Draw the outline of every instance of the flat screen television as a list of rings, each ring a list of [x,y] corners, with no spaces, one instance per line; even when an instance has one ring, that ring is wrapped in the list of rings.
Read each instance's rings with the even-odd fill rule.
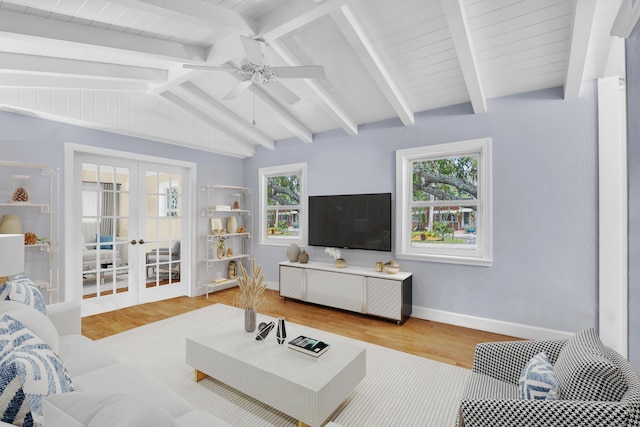
[[[391,193],[377,193],[371,194],[309,196],[309,227],[308,243],[312,246],[316,246],[383,251],[391,251]]]

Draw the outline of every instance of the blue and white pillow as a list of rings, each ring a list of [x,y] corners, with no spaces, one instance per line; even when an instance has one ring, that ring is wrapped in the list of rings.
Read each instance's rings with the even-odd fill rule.
[[[553,366],[544,352],[541,352],[533,357],[524,368],[519,379],[518,392],[520,398],[526,400],[557,400],[559,397],[559,387],[557,379],[553,370]]]
[[[48,395],[73,391],[71,380],[60,358],[52,351],[50,347],[19,321],[8,315],[3,315],[0,320],[0,421],[28,427],[32,426],[43,427],[42,399]]]
[[[0,298],[2,299],[16,301],[35,308],[44,314],[47,314],[45,301],[39,289],[28,277],[23,274],[19,274],[13,279],[4,283],[3,285],[0,285]]]

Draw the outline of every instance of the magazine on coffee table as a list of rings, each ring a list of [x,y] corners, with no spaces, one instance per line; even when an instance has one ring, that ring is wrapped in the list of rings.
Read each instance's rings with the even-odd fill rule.
[[[329,344],[318,340],[301,335],[294,339],[288,343],[289,348],[293,349],[312,356],[318,357],[326,352],[330,348]]]

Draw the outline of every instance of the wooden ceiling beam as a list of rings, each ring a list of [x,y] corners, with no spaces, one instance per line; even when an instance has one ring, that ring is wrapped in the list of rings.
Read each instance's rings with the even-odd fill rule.
[[[574,8],[573,19],[570,43],[568,64],[566,70],[564,88],[564,99],[576,99],[579,95],[580,89],[586,63],[587,55],[596,6],[596,0],[574,0]]]
[[[345,5],[331,13],[333,19],[354,50],[355,53],[362,62],[404,125],[409,126],[413,125],[415,120],[414,113],[395,82],[366,34],[359,23],[348,5]]]
[[[242,137],[271,150],[275,149],[275,142],[269,137],[218,101],[191,82],[186,82],[171,91],[208,114],[211,120],[228,129],[235,134],[242,136]]]
[[[315,4],[310,1],[290,0],[278,8],[260,18],[258,22],[258,27],[257,36],[269,41],[282,37],[287,34],[328,14],[347,3],[347,0],[326,0],[320,3]]]
[[[358,126],[356,122],[332,96],[321,86],[319,82],[313,79],[302,79],[303,83],[309,88],[317,104],[349,135],[357,135],[358,131]],[[271,48],[283,59],[288,66],[298,66],[303,65],[281,41],[273,39],[270,43]]]
[[[204,1],[198,0],[110,0],[111,3],[115,3],[132,9],[141,10],[159,16],[174,20],[179,20],[191,24],[206,28],[210,28],[221,27],[230,32],[236,34],[251,35],[256,33],[257,29],[257,23],[254,18],[220,7]]]
[[[190,114],[202,120],[206,123],[233,139],[242,148],[240,149],[234,147],[234,150],[229,150],[225,151],[218,148],[215,151],[225,154],[238,156],[240,151],[244,152],[244,157],[249,157],[255,154],[255,147],[249,142],[229,129],[220,125],[217,121],[213,120],[209,115],[176,94],[172,92],[167,91],[159,95],[162,96],[161,97]]]
[[[19,72],[26,74],[47,75],[89,78],[109,80],[117,80],[150,83],[154,82],[159,83],[167,80],[168,72],[164,70],[115,64],[33,55],[0,52],[0,72],[7,71]]]
[[[39,88],[83,89],[94,90],[107,90],[126,91],[145,92],[148,88],[148,84],[140,81],[128,81],[104,80],[74,76],[41,75],[29,74],[18,72],[6,72],[0,74],[0,87]]]
[[[441,0],[441,2],[458,58],[469,96],[475,114],[487,112],[486,99],[480,75],[479,66],[476,58],[467,17],[463,2],[463,0]]]
[[[206,53],[204,48],[168,41],[160,40],[142,36],[69,22],[50,19],[38,16],[12,12],[5,10],[0,10],[0,34],[6,37],[21,40],[41,42],[48,44],[61,44],[65,46],[75,46],[89,49],[94,48],[122,53],[132,54],[152,58],[180,62],[199,63],[205,60]]]

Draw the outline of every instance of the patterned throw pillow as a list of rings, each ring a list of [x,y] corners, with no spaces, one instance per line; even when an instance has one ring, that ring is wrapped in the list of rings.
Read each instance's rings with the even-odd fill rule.
[[[560,388],[562,400],[611,401],[619,401],[628,388],[624,376],[619,367],[610,361],[606,354],[605,348],[593,328],[587,328],[578,332],[574,337],[570,338],[559,354],[554,368]]]
[[[51,348],[20,322],[8,315],[0,317],[0,416],[1,421],[21,426],[43,427],[42,399],[51,394],[69,392],[73,390],[70,378],[59,357],[53,352]]]
[[[543,352],[534,356],[528,363],[523,370],[519,381],[518,390],[519,398],[527,400],[556,400],[559,396],[559,388],[557,380],[553,370],[553,366],[550,362],[546,354]]]
[[[3,299],[19,302],[35,308],[44,314],[47,315],[45,301],[38,287],[27,277],[23,274],[19,274],[13,279],[0,286],[0,297]]]

